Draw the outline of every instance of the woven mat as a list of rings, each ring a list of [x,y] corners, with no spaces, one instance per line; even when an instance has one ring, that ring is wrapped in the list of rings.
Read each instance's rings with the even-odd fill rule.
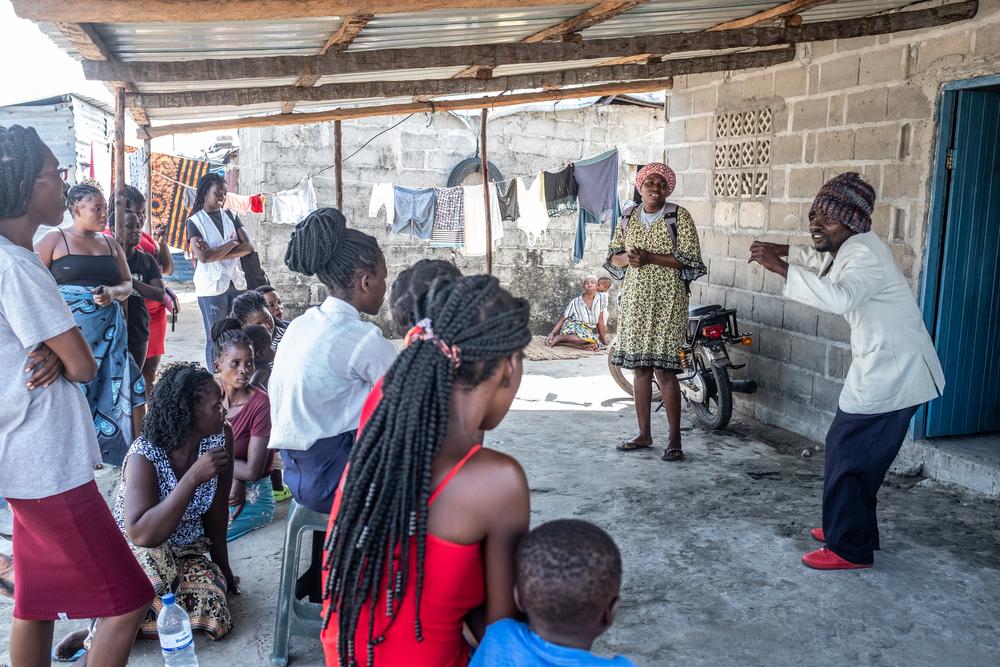
[[[605,352],[589,352],[565,346],[550,347],[546,347],[544,343],[546,337],[540,336],[534,336],[531,342],[525,350],[525,355],[527,359],[534,361],[577,359],[606,354]]]

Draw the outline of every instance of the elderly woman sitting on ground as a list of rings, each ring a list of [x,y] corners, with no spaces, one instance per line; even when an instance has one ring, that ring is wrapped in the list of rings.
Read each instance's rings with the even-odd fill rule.
[[[567,306],[562,317],[557,323],[545,341],[546,346],[564,345],[591,351],[605,350],[607,344],[606,321],[608,302],[608,292],[598,292],[598,278],[589,274],[582,283],[583,293],[572,300]]]

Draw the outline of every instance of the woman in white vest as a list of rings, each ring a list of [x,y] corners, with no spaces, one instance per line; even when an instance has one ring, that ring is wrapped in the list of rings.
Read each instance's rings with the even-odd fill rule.
[[[214,359],[211,332],[212,325],[219,319],[228,316],[234,299],[246,288],[246,281],[241,267],[240,258],[253,252],[253,245],[238,216],[224,207],[227,194],[227,188],[224,179],[217,174],[209,173],[200,179],[191,216],[186,223],[190,254],[197,260],[193,281],[204,324],[206,339],[205,355],[207,368],[212,368]]]

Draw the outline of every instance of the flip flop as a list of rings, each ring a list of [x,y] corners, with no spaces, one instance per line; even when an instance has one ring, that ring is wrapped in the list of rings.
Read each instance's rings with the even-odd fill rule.
[[[678,448],[669,448],[664,450],[664,451],[660,458],[664,461],[672,462],[681,461],[684,457],[683,450]]]
[[[52,660],[58,662],[69,663],[76,662],[86,654],[87,650],[83,648],[79,649],[71,656],[67,658],[59,657],[55,648],[53,648],[51,655]]]
[[[644,449],[652,448],[652,443],[644,444],[631,441],[623,441],[615,448],[619,451],[628,452]]]
[[[287,500],[291,497],[291,493],[286,484],[281,490],[273,492],[275,502],[281,502]]]

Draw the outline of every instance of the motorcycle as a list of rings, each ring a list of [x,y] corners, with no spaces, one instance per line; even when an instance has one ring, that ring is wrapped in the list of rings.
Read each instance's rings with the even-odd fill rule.
[[[729,371],[742,368],[745,364],[734,364],[729,354],[727,345],[751,345],[753,336],[749,333],[740,333],[735,309],[726,309],[718,305],[696,306],[689,307],[689,318],[684,343],[680,354],[683,370],[678,376],[681,392],[687,402],[693,409],[696,423],[705,430],[716,430],[725,428],[731,420],[733,405],[733,393],[752,394],[758,389],[754,380],[732,380]],[[635,393],[629,370],[614,366],[611,362],[616,341],[612,341],[608,351],[609,369],[617,384],[631,396]],[[662,395],[654,379],[652,402],[662,404]]]

